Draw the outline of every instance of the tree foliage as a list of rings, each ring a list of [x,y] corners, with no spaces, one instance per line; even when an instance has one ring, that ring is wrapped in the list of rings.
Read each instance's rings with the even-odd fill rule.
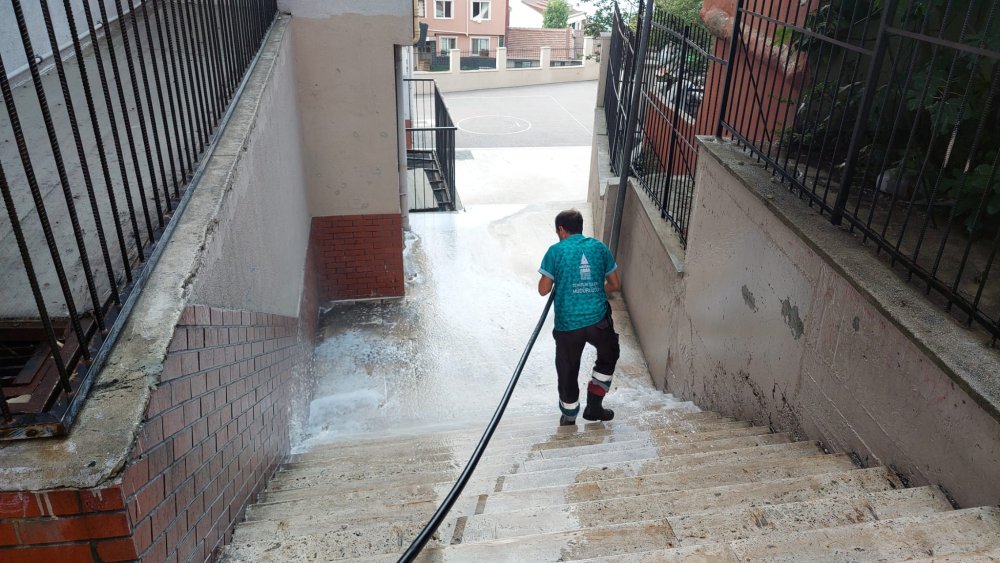
[[[553,29],[561,29],[566,28],[571,9],[567,0],[549,0],[543,13],[543,27]]]
[[[634,16],[638,11],[641,0],[582,0],[584,4],[589,4],[595,8],[595,13],[590,16],[585,27],[586,34],[597,38],[602,32],[610,31],[613,22],[614,12],[614,7],[617,2],[626,20],[634,21]],[[655,0],[656,11],[663,11],[677,16],[691,23],[698,23],[700,19],[700,11],[703,5],[703,0]]]

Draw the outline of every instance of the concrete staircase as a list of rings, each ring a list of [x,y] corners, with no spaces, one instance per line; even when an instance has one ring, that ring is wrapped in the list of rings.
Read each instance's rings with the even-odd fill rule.
[[[559,428],[554,415],[503,421],[473,478],[433,541],[420,556],[422,561],[606,561],[610,562],[683,561],[1000,561],[1000,508],[954,509],[937,487],[906,488],[887,468],[857,468],[847,455],[826,455],[817,445],[675,402],[655,411],[636,414],[622,413],[615,421]],[[290,458],[238,528],[222,559],[230,561],[394,561],[421,529],[460,472],[481,432],[481,428],[335,444]]]

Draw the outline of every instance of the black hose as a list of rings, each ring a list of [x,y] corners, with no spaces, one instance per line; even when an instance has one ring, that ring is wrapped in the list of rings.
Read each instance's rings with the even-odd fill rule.
[[[531,351],[544,323],[552,304],[554,295],[554,290],[550,295],[536,326],[525,348],[503,396],[491,420],[465,468],[447,496],[442,502],[430,520],[399,559],[399,563],[408,563],[412,562],[437,530],[464,489],[476,468],[504,413]]]

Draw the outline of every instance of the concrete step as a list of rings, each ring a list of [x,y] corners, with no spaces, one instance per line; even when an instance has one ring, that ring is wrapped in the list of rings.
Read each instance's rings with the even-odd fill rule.
[[[503,562],[572,560],[623,554],[678,545],[677,522],[703,522],[713,527],[700,528],[712,539],[734,539],[792,530],[816,529],[882,518],[892,518],[952,509],[944,497],[935,487],[922,489],[890,490],[845,497],[831,497],[806,502],[775,505],[722,513],[700,513],[657,521],[644,521],[611,526],[602,526],[575,531],[512,537],[488,542],[456,544],[425,550],[419,560],[423,562],[482,561]],[[725,522],[717,523],[711,519],[733,513],[733,523],[744,526],[738,530],[729,529]]]
[[[1000,562],[1000,546],[996,547],[972,552],[955,553],[941,556],[933,556],[910,559],[910,563],[995,563]]]
[[[684,514],[751,505],[800,502],[822,497],[842,496],[902,488],[896,476],[884,468],[873,468],[798,477],[760,483],[752,483],[601,500],[496,513],[473,515],[466,520],[461,543],[473,543],[517,536],[574,530],[643,520],[664,519]]]
[[[544,437],[553,442],[585,436],[600,436],[628,430],[637,431],[648,431],[655,428],[694,428],[703,423],[735,422],[730,418],[723,418],[712,412],[661,411],[654,416],[650,415],[637,416],[604,423],[592,423],[563,427],[558,426],[558,416],[550,416],[528,419],[522,424],[502,422],[491,439],[491,447],[541,442]],[[315,459],[345,458],[392,459],[397,455],[412,455],[422,452],[452,451],[457,447],[474,447],[484,431],[487,422],[483,421],[482,425],[463,430],[412,434],[349,442],[336,442],[315,447],[311,451],[290,456],[288,462],[300,462]]]
[[[910,489],[897,489],[854,495],[840,495],[790,503],[770,504],[685,515],[668,519],[679,546],[699,544],[709,541],[728,541],[752,537],[850,525],[865,522],[954,510],[944,495],[937,487],[921,487]]]
[[[694,469],[711,466],[740,464],[760,460],[810,456],[822,453],[821,449],[813,442],[793,442],[764,446],[741,447],[660,458],[635,460],[604,464],[598,467],[582,469],[570,468],[531,472],[525,472],[503,476],[498,488],[504,492],[606,480],[671,472],[686,469]]]
[[[886,561],[941,560],[964,561],[963,554],[972,554],[972,559],[986,557],[1000,549],[1000,507],[985,507],[932,513],[823,529],[750,538],[731,542],[602,557],[580,560],[608,563],[659,563],[705,561],[724,563],[738,563],[748,561],[760,561],[796,563],[804,561]]]
[[[382,554],[397,554],[406,549],[430,518],[430,512],[425,517],[381,522],[356,524],[345,523],[330,528],[321,523],[314,525],[295,523],[284,525],[279,522],[245,522],[237,526],[231,543],[225,550],[224,562],[257,563],[263,561],[327,561],[353,558],[369,561]],[[443,527],[434,538],[450,537],[451,529]],[[438,545],[436,538],[429,546]]]
[[[741,464],[701,467],[657,474],[572,484],[571,485],[490,493],[483,507],[483,513],[491,513],[596,500],[737,484],[765,481],[856,469],[848,455],[816,455],[808,457],[760,460]]]
[[[787,434],[768,434],[760,436],[731,437],[691,442],[667,443],[657,446],[582,455],[563,459],[524,461],[525,454],[493,457],[481,460],[478,468],[488,474],[499,474],[573,467],[584,467],[588,465],[602,466],[611,463],[741,447],[747,447],[790,442],[793,438]],[[355,488],[354,482],[378,482],[392,479],[397,476],[462,470],[468,460],[462,456],[450,460],[390,462],[374,464],[345,464],[317,461],[284,465],[275,477],[274,484],[279,485],[287,478],[299,480],[311,478],[349,484]]]
[[[571,457],[617,451],[636,451],[642,448],[653,448],[731,438],[766,435],[771,431],[765,427],[754,427],[735,424],[708,431],[696,429],[686,432],[661,431],[657,434],[650,432],[634,432],[621,436],[621,440],[594,444],[574,441],[561,441],[554,447],[529,448],[527,442],[499,452],[489,446],[479,463],[486,465],[497,465],[530,460]],[[398,455],[394,459],[377,461],[361,458],[318,458],[282,465],[285,470],[314,467],[322,467],[328,469],[343,468],[354,469],[361,465],[367,466],[375,464],[386,471],[390,468],[405,469],[424,466],[433,467],[444,465],[451,466],[457,461],[468,461],[475,444],[471,443],[462,448],[440,453],[417,453],[412,456]],[[618,437],[617,433],[604,439]],[[544,442],[536,445],[548,445]]]
[[[620,451],[602,452],[565,458],[534,460],[528,460],[521,463],[518,472],[527,472],[566,468],[581,468],[590,466],[601,467],[614,463],[636,460],[649,459],[743,447],[750,447],[792,442],[795,438],[790,433],[742,437],[731,437],[692,442],[672,443],[656,446]]]
[[[641,437],[679,435],[751,427],[749,423],[717,418],[713,419],[676,421],[661,428],[643,429],[632,426],[620,426],[616,428],[608,428],[598,424],[591,428],[560,433],[551,429],[535,435],[524,435],[510,440],[497,440],[495,434],[486,451],[486,455],[495,455],[554,449],[629,440]],[[479,435],[453,441],[445,445],[439,441],[427,439],[416,439],[398,449],[384,448],[373,452],[367,451],[344,452],[336,448],[326,447],[307,453],[290,456],[286,464],[351,460],[366,463],[378,460],[393,460],[402,458],[431,460],[441,456],[455,456],[457,451],[468,457],[478,442]]]

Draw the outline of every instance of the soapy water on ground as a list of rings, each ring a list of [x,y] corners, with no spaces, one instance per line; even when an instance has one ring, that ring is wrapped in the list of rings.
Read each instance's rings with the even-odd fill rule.
[[[315,361],[317,387],[303,439],[294,447],[298,453],[314,446],[358,436],[372,437],[475,425],[484,427],[492,416],[543,309],[546,299],[537,294],[537,267],[547,247],[557,241],[551,219],[568,204],[480,205],[461,212],[411,215],[411,233],[407,234],[404,255],[406,298],[399,300],[334,305],[323,317]],[[551,313],[526,364],[507,411],[507,416],[551,414],[554,425],[559,417]],[[652,386],[637,342],[628,327],[619,326],[623,353],[606,405],[622,413],[673,400]],[[596,353],[588,345],[583,357],[580,378],[582,403]]]

